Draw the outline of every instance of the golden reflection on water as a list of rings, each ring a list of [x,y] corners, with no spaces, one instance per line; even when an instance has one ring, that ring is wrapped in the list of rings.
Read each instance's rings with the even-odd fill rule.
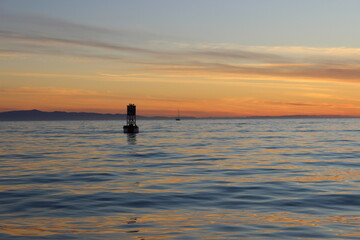
[[[206,138],[192,140],[190,146],[188,138],[172,139],[169,144],[169,136],[166,132],[167,138],[144,139],[146,135],[126,135],[106,141],[93,140],[91,148],[86,145],[86,141],[80,138],[75,141],[64,139],[65,147],[57,149],[53,140],[43,141],[41,146],[35,141],[38,139],[28,137],[25,144],[19,144],[13,153],[25,153],[36,156],[30,159],[21,159],[21,165],[15,166],[12,160],[4,160],[1,165],[9,170],[2,173],[3,178],[21,176],[25,173],[45,179],[60,178],[59,182],[35,184],[33,182],[18,184],[0,185],[0,191],[35,190],[52,190],[61,189],[60,193],[51,193],[51,197],[64,194],[76,195],[97,194],[103,191],[114,193],[149,193],[176,192],[185,193],[189,184],[199,182],[194,191],[201,191],[201,182],[208,182],[203,186],[211,188],[213,184],[219,186],[243,186],[247,183],[256,183],[258,187],[264,182],[294,183],[300,185],[320,185],[330,181],[336,187],[325,190],[327,194],[337,193],[346,195],[346,190],[357,191],[355,183],[360,180],[360,171],[330,163],[342,162],[342,159],[320,159],[324,149],[320,144],[312,148],[311,143],[317,140],[309,138],[303,142],[297,142],[274,140],[271,144],[279,148],[271,148],[266,141],[258,139],[234,138],[228,135],[222,136],[233,140],[218,141],[216,145],[209,145]],[[180,233],[185,232],[194,239],[226,239],[226,230],[217,227],[222,225],[238,227],[249,226],[252,233],[256,229],[264,233],[282,232],[291,227],[317,227],[336,232],[339,237],[344,236],[360,237],[359,217],[342,215],[341,210],[332,215],[331,209],[322,215],[303,214],[291,212],[276,212],[269,206],[264,213],[253,210],[229,210],[215,207],[197,211],[183,210],[161,210],[151,209],[151,213],[113,213],[109,216],[76,217],[24,217],[21,222],[10,214],[7,221],[1,223],[0,232],[16,236],[49,236],[57,234],[74,234],[80,236],[87,234],[118,234],[126,239],[168,239]],[[108,173],[111,177],[102,181],[87,181],[80,178],[72,180],[75,174],[95,174]],[[356,147],[338,148],[334,147],[326,151],[351,155],[360,149]],[[172,145],[168,153],[166,148],[159,150],[158,146],[167,146]],[[359,159],[346,159],[347,163],[356,163]],[[161,152],[159,156],[155,154],[147,158],[145,154]],[[38,155],[45,147],[52,150]],[[334,225],[350,226],[335,229]],[[261,137],[267,137],[276,133],[267,133]],[[70,180],[63,178],[62,174],[70,176]],[[218,134],[208,134],[210,139]],[[313,156],[309,157],[309,153],[318,153]],[[114,144],[109,150],[105,147]],[[10,151],[1,151],[4,155]],[[285,195],[280,199],[289,199]],[[261,226],[270,226],[269,230]],[[122,144],[116,141],[123,139]],[[157,167],[146,167],[150,164]],[[208,170],[209,174],[202,174]],[[212,227],[217,229],[209,231]],[[161,166],[166,162],[166,167]],[[342,185],[338,189],[337,184]],[[164,188],[153,188],[159,186]]]
[[[55,185],[58,189],[75,194],[87,194],[111,188],[113,192],[127,192],[133,190],[140,192],[158,192],[162,190],[158,190],[147,189],[147,186],[153,185],[190,183],[208,179],[208,177],[203,175],[183,176],[172,176],[175,170],[171,168],[159,169],[160,170],[137,168],[139,169],[127,169],[130,171],[136,171],[142,173],[151,172],[159,177],[150,178],[147,174],[145,178],[140,175],[133,176],[129,176],[117,182],[87,182],[80,185],[73,185],[66,183],[58,183]],[[270,181],[289,182],[296,182],[304,184],[320,184],[324,181],[342,182],[351,181],[360,181],[360,175],[358,171],[351,169],[343,170],[339,170],[333,167],[322,168],[300,165],[277,165],[273,162],[267,162],[271,169],[284,170],[302,170],[306,172],[302,175],[298,173],[291,175],[278,174],[258,175],[254,174],[234,177],[223,175],[212,175],[210,179],[214,181],[235,183],[258,182]],[[212,169],[219,170],[224,169],[253,171],[254,164],[243,161],[235,162],[233,158],[229,160],[220,160],[212,161],[212,166],[206,166],[206,169]],[[64,162],[59,165],[52,165],[50,160],[50,167],[42,165],[43,169],[45,167],[47,171],[40,171],[40,163],[24,164],[22,166],[23,171],[29,172],[36,171],[36,174],[58,174],[64,172]],[[75,165],[71,162],[71,173],[111,172],[115,169],[112,167],[87,166],[86,163],[82,165]],[[54,183],[43,183],[40,185],[35,184],[19,185],[1,185],[0,188],[3,191],[14,189],[14,190],[23,189],[54,189]],[[182,171],[186,172],[186,168],[191,168],[185,165],[184,167],[177,167],[176,171]],[[291,164],[287,161],[278,161],[278,163],[286,163]],[[181,163],[181,161],[173,160],[173,163]],[[6,171],[2,177],[7,177]],[[161,177],[167,174],[170,174],[166,177]],[[13,176],[13,171],[9,176]]]
[[[169,211],[159,211],[153,214],[144,214],[140,215],[128,214],[120,214],[109,216],[105,216],[82,218],[27,218],[19,223],[18,220],[10,220],[0,226],[0,232],[15,236],[46,236],[58,234],[114,234],[129,234],[128,237],[148,239],[172,238],[176,233],[186,232],[188,236],[193,234],[194,239],[224,239],[224,237],[216,236],[207,233],[206,229],[223,225],[238,227],[257,227],[257,225],[265,226],[272,226],[275,228],[268,231],[259,227],[259,231],[266,232],[279,232],[289,227],[299,227],[308,226],[317,227],[319,226],[331,228],[331,224],[338,224],[352,226],[358,226],[360,221],[359,216],[322,216],[299,214],[284,212],[275,212],[268,214],[255,213],[249,210],[239,211],[221,210],[223,211],[207,209],[206,211],[185,212],[173,210]],[[339,236],[359,236],[359,233],[354,231],[360,228],[351,228],[347,232],[343,230]]]

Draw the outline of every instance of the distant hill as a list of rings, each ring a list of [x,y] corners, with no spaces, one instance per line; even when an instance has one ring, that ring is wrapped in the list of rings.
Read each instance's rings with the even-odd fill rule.
[[[36,110],[25,110],[21,111],[14,111],[4,112],[0,113],[0,121],[27,121],[50,120],[116,120],[125,119],[126,115],[122,114],[101,114],[97,113],[75,112],[63,112],[61,111],[47,112]]]
[[[48,112],[36,110],[23,110],[19,111],[0,112],[0,121],[41,121],[64,120],[126,120],[126,114],[104,114],[98,113],[76,112],[66,112],[60,111]],[[304,118],[349,118],[345,116],[331,115],[288,115],[286,116],[262,116],[242,117],[241,119],[281,119]],[[137,119],[144,120],[158,119],[159,120],[174,120],[176,117],[171,117],[155,116],[153,117],[137,116]],[[182,117],[182,119],[195,119],[197,118],[191,117]],[[217,118],[207,118],[210,119],[225,119],[216,117]],[[228,119],[239,119],[241,118],[225,118]]]
[[[122,120],[126,119],[126,114],[104,114],[98,113],[76,112],[66,112],[60,111],[48,112],[36,110],[22,110],[20,111],[12,111],[4,112],[0,113],[0,121],[41,121],[64,120]],[[151,117],[137,116],[138,119],[176,119],[173,117]],[[188,119],[192,117],[183,117]]]

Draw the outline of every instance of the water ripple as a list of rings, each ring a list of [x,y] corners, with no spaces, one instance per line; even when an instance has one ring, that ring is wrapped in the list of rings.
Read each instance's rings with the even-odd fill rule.
[[[264,120],[248,119],[237,120],[141,121],[141,134],[124,135],[119,121],[0,122],[0,177],[0,239],[185,239],[359,239],[360,174],[360,127],[357,119],[298,119]]]

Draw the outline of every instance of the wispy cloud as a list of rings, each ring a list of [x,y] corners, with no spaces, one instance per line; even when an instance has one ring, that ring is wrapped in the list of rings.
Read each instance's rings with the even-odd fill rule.
[[[328,47],[316,47],[296,46],[246,46],[244,47],[250,51],[258,51],[272,53],[280,53],[287,54],[291,53],[293,54],[316,55],[325,55],[330,56],[328,55],[339,56],[353,56],[355,55],[360,56],[360,48],[337,47],[330,48]]]
[[[188,63],[170,64],[163,63],[151,68],[153,71],[160,72],[165,72],[175,74],[179,76],[187,76],[191,75],[204,77],[209,76],[209,78],[218,79],[230,78],[235,79],[263,79],[276,80],[274,79],[291,81],[300,80],[306,80],[350,82],[356,83],[360,81],[360,66],[356,65],[330,65],[313,63],[305,64],[299,64],[291,65],[287,64],[283,65],[257,65],[253,64],[250,66],[246,64],[217,63],[213,62],[194,62],[192,61]]]
[[[81,90],[71,89],[64,89],[54,88],[42,87],[38,88],[30,87],[19,87],[17,88],[12,88],[0,89],[1,94],[6,94],[27,95],[38,95],[36,96],[42,95],[46,95],[46,96],[50,95],[55,96],[53,95],[62,96],[92,96],[90,97],[99,96],[98,92],[92,91]]]
[[[29,72],[2,72],[1,75],[6,76],[28,77],[34,78],[32,77],[41,78],[58,78],[65,79],[63,78],[78,79],[90,79],[95,77],[91,75],[69,74],[53,73],[47,73]]]
[[[290,60],[285,57],[277,54],[265,53],[257,52],[242,50],[218,49],[214,50],[212,49],[203,49],[197,50],[189,51],[177,54],[185,56],[189,58],[193,57],[195,58],[211,60],[219,60],[221,61],[225,59],[227,60],[231,59],[232,60],[243,60],[261,62],[281,63]]]
[[[128,41],[124,41],[120,39],[131,38],[137,35],[132,31],[117,31],[100,27],[71,23],[61,20],[48,18],[21,16],[22,20],[27,20],[30,25],[46,25],[49,29],[53,28],[66,30],[45,32],[32,31],[22,28],[13,28],[9,31],[6,27],[0,31],[0,41],[5,42],[12,47],[0,49],[0,56],[16,56],[22,54],[60,54],[91,59],[102,59],[108,61],[118,61],[131,65],[132,70],[136,71],[141,75],[151,74],[200,78],[206,78],[210,80],[230,78],[235,79],[254,79],[298,81],[305,80],[349,82],[356,83],[360,82],[360,49],[338,47],[340,48],[319,48],[296,46],[292,47],[274,46],[238,46],[222,44],[214,45],[193,45],[176,43],[170,48],[153,47],[145,40],[149,38],[144,37],[149,33],[136,33],[142,36],[142,44],[132,44]],[[122,77],[124,73],[108,73],[103,77]],[[114,36],[107,41],[100,35],[107,34]],[[17,21],[14,16],[4,16]]]
[[[0,11],[0,20],[2,23],[2,30],[11,29],[16,32],[44,34],[57,35],[65,35],[68,37],[92,39],[114,38],[118,40],[137,42],[139,38],[142,41],[149,41],[163,37],[166,37],[163,35],[155,34],[151,32],[137,31],[132,29],[118,28],[111,28],[103,26],[90,25],[72,22],[62,19],[41,15],[36,15],[16,14]]]
[[[30,53],[29,51],[24,50],[20,50],[4,49],[0,49],[0,57],[17,57],[26,55]]]
[[[69,39],[64,38],[47,36],[28,34],[24,34],[8,31],[0,31],[0,38],[4,39],[21,41],[33,43],[44,44],[57,44],[81,46],[86,47],[90,47],[106,49],[111,50],[128,52],[137,53],[150,54],[148,53],[154,54],[158,52],[146,49],[134,47],[111,44],[103,42],[87,40]]]

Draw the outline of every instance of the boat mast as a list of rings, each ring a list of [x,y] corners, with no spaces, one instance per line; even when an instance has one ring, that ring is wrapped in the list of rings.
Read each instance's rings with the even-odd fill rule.
[[[179,108],[178,111],[178,118],[177,116],[176,121],[180,121],[180,117]]]

